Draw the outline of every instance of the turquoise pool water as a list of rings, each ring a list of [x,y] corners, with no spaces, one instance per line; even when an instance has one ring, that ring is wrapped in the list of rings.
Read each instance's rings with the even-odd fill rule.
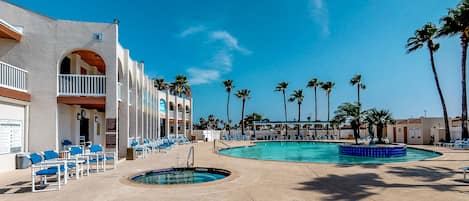
[[[134,176],[130,178],[134,182],[146,184],[158,184],[162,185],[177,184],[191,184],[208,182],[217,180],[222,179],[230,175],[230,172],[226,170],[211,168],[172,168],[168,169],[158,170],[148,172]]]
[[[220,154],[230,156],[244,158],[264,160],[299,162],[335,163],[340,164],[377,164],[399,162],[417,161],[440,156],[439,153],[417,149],[407,148],[407,152],[405,156],[401,157],[385,158],[376,158],[352,156],[340,155],[339,152],[339,143],[315,142],[257,142],[255,146],[243,147],[239,147],[220,150]]]

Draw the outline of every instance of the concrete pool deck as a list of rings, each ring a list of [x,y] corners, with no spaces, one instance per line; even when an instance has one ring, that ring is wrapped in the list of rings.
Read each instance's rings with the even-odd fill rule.
[[[151,187],[132,184],[126,181],[127,177],[146,170],[159,169],[184,165],[190,145],[180,145],[165,153],[150,154],[147,158],[133,161],[124,161],[120,162],[117,169],[99,173],[76,180],[72,180],[59,191],[35,193],[30,193],[30,169],[0,173],[0,200],[45,200],[146,200],[169,200],[173,201],[208,200],[218,201],[245,200],[267,201],[278,200],[298,201],[309,200],[410,200],[469,200],[469,180],[463,181],[463,174],[459,167],[469,166],[469,150],[454,150],[429,146],[410,146],[418,148],[423,148],[443,152],[443,156],[422,161],[376,165],[351,165],[265,161],[228,157],[213,153],[213,143],[205,143],[201,142],[193,144],[195,148],[195,166],[222,168],[232,171],[232,175],[226,179],[210,183],[189,185],[167,186],[157,186]],[[237,146],[248,145],[250,142],[226,142],[231,146]]]

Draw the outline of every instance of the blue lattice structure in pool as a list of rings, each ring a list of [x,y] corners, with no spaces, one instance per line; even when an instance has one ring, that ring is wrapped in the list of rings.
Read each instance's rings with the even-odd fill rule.
[[[339,147],[339,153],[343,155],[356,156],[367,157],[378,158],[382,158],[401,157],[406,155],[406,145],[401,144],[391,145],[373,146],[363,145],[341,144]]]

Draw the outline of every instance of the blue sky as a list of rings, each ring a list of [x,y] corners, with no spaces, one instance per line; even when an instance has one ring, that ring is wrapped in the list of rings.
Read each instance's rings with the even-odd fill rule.
[[[313,114],[313,94],[311,89],[305,88],[306,82],[314,76],[323,81],[332,81],[336,83],[331,95],[332,112],[340,103],[356,101],[356,88],[349,85],[349,80],[355,74],[360,73],[367,88],[362,94],[363,108],[388,108],[396,118],[403,118],[423,116],[426,109],[428,116],[442,116],[441,108],[433,79],[427,49],[408,55],[404,47],[407,38],[426,22],[438,23],[439,18],[447,13],[447,8],[455,7],[459,0],[394,0],[390,1],[370,0],[351,1],[341,0],[276,0],[264,1],[234,0],[230,1],[210,0],[191,1],[187,0],[158,1],[142,0],[127,1],[119,0],[68,0],[30,1],[10,0],[16,4],[57,19],[104,22],[111,22],[115,18],[119,19],[120,43],[131,51],[133,59],[145,61],[145,69],[151,77],[163,77],[171,82],[177,73],[187,75],[193,84],[195,121],[211,113],[221,118],[225,118],[226,93],[221,82],[226,79],[233,79],[236,89],[250,88],[252,98],[247,102],[246,113],[257,112],[273,120],[281,120],[283,116],[282,94],[272,92],[277,83],[283,81],[289,82],[288,93],[301,88],[305,89],[305,101],[302,108],[302,118]],[[440,39],[441,47],[435,57],[450,116],[460,115],[460,48],[457,38]],[[323,91],[319,91],[318,112],[320,119],[326,119],[327,101]],[[232,120],[239,121],[241,112],[241,101],[233,99],[231,106]],[[291,119],[297,116],[297,104],[290,103],[287,110]]]

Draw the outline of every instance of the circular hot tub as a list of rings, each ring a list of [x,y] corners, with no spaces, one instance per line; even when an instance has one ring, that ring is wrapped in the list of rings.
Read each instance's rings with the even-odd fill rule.
[[[193,167],[195,168],[171,168],[167,169],[155,170],[139,174],[134,176],[130,178],[130,180],[137,183],[146,184],[166,185],[177,184],[193,184],[209,182],[226,178],[232,173],[228,170],[213,168]]]
[[[343,155],[356,156],[366,157],[379,158],[381,158],[402,157],[406,155],[406,145],[402,144],[382,145],[376,145],[372,146],[368,145],[343,144],[342,143],[339,147],[339,153]]]

